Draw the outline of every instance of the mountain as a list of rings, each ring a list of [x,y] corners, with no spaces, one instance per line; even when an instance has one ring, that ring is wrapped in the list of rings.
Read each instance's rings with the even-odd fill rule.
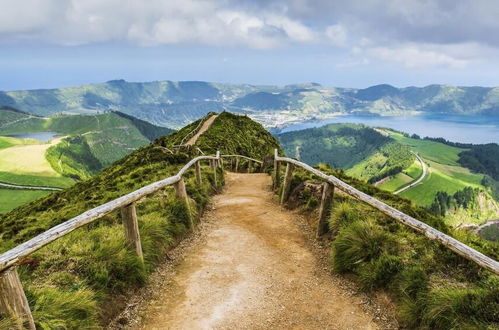
[[[425,112],[461,114],[478,114],[499,116],[499,88],[479,87],[464,87],[445,85],[432,85],[424,87],[414,87],[398,88],[384,84],[363,89],[345,88],[328,88],[315,83],[281,86],[263,86],[243,84],[226,84],[195,81],[180,81],[129,82],[122,80],[114,80],[102,83],[55,89],[0,92],[0,106],[14,107],[32,114],[45,116],[57,113],[84,114],[93,114],[104,111],[119,111],[162,126],[177,128],[212,111],[220,112],[225,109],[238,113],[245,113],[260,121],[266,126],[275,126],[287,121],[308,119],[335,114],[354,113],[368,113],[397,115]]]

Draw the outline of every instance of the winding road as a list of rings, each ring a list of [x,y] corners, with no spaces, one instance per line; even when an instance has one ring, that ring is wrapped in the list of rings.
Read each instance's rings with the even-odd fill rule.
[[[0,182],[0,187],[3,187],[13,189],[33,190],[39,190],[56,191],[60,191],[64,189],[60,188],[52,187],[36,186],[32,186],[13,184],[4,182]]]
[[[420,163],[422,167],[422,173],[420,177],[408,185],[401,188],[394,192],[394,194],[398,194],[418,184],[426,177],[427,173],[427,167],[423,159],[416,153],[414,153]]]

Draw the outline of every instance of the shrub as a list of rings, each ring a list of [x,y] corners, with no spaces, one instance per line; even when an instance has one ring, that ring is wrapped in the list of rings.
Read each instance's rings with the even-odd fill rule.
[[[342,225],[346,224],[347,225],[352,223],[359,219],[359,215],[350,202],[342,202],[337,204],[333,206],[333,211],[329,219],[329,226],[330,230],[336,233]]]
[[[371,261],[370,263],[366,264],[360,268],[359,276],[362,287],[367,290],[386,287],[392,283],[393,279],[403,268],[403,263],[400,257],[383,253],[379,258]]]
[[[333,266],[334,270],[341,273],[354,270],[362,263],[378,257],[381,253],[384,240],[386,236],[380,226],[376,224],[371,220],[363,221],[358,220],[351,224],[346,228],[342,230],[332,244],[333,248]]]

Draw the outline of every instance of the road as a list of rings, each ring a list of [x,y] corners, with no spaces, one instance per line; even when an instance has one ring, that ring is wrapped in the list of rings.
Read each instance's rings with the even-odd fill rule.
[[[64,189],[53,187],[33,186],[21,185],[8,183],[4,182],[0,182],[0,187],[11,188],[15,189],[34,190],[39,190],[56,191],[60,191]]]
[[[401,188],[398,190],[394,192],[394,194],[398,194],[418,184],[424,179],[427,174],[427,167],[423,159],[416,153],[414,153],[420,163],[422,167],[422,172],[421,176],[410,184],[406,186]]]

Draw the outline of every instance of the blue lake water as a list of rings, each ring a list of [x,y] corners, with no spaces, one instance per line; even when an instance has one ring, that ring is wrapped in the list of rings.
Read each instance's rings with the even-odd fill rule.
[[[385,127],[394,129],[411,134],[415,133],[423,137],[427,136],[432,137],[442,137],[450,141],[456,142],[481,144],[494,142],[499,144],[499,117],[454,115],[440,114],[405,116],[383,116],[349,115],[341,116],[320,120],[314,120],[288,126],[282,129],[281,133],[309,128],[322,126],[333,123],[361,123],[369,126],[378,127]]]
[[[33,139],[37,140],[41,142],[47,142],[51,140],[59,134],[54,132],[39,132],[35,133],[17,134],[12,135],[8,135],[8,136],[16,138],[27,139]]]

